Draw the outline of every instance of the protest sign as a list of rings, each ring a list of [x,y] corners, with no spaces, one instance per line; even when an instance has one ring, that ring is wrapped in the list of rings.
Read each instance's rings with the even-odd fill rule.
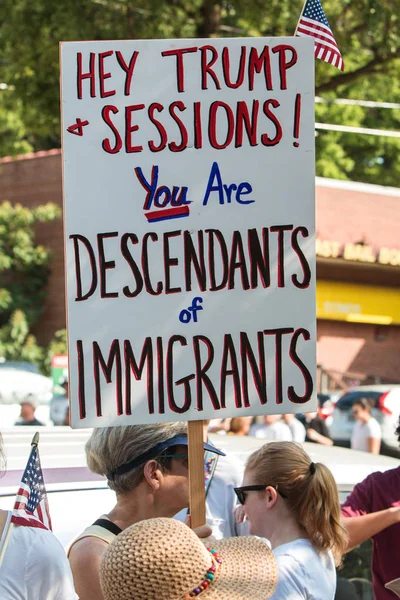
[[[63,161],[71,417],[74,428],[306,411],[314,410],[315,346],[314,73],[313,42],[305,38],[68,42],[61,44]]]

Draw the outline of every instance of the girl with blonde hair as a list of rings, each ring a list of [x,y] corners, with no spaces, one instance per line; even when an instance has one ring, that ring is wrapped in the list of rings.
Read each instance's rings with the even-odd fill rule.
[[[313,462],[301,446],[293,442],[270,442],[250,456],[246,466],[242,487],[235,490],[249,524],[251,534],[264,537],[269,540],[278,565],[278,587],[272,599],[277,600],[305,599],[310,600],[334,600],[336,585],[336,566],[340,564],[342,555],[346,546],[346,534],[340,523],[340,507],[337,489],[332,473],[325,465]]]

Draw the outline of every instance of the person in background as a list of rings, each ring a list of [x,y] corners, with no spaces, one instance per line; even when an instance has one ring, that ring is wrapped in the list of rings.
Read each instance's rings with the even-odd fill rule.
[[[240,484],[243,474],[243,469],[239,468],[238,461],[231,457],[218,455],[214,453],[206,452],[204,462],[205,478],[206,500],[206,523],[211,528],[213,537],[218,540],[224,538],[242,535],[248,535],[248,527],[246,522],[239,524],[234,515],[234,509],[237,504],[235,489]],[[208,437],[208,431],[209,421],[205,420],[203,423],[203,438],[205,442],[211,443]],[[183,510],[174,517],[181,522],[185,521],[189,510]]]
[[[295,414],[283,414],[283,420],[289,428],[291,432],[292,436],[292,441],[299,443],[304,443],[306,436],[306,431],[304,426],[297,418]]]
[[[340,564],[347,542],[346,533],[340,523],[340,506],[336,483],[330,470],[322,463],[314,463],[299,444],[292,442],[270,442],[251,455],[246,465],[242,486],[235,490],[249,524],[250,534],[263,537],[269,540],[278,565],[278,586],[273,598],[277,600],[301,599],[334,600],[336,585],[336,566]]]
[[[63,389],[65,393],[65,395],[69,400],[69,382],[68,377],[66,377],[61,380],[60,385]]]
[[[251,417],[233,417],[230,423],[230,427],[228,431],[228,435],[232,435],[245,436],[249,434],[251,423]]]
[[[355,401],[352,408],[354,418],[356,419],[351,438],[351,449],[367,452],[374,454],[379,454],[381,443],[381,429],[379,424],[376,419],[372,417],[371,412],[374,401],[366,398],[362,398]]]
[[[60,384],[64,391],[66,399],[68,400],[68,404],[65,413],[64,421],[63,421],[62,425],[66,426],[70,426],[70,416],[69,395],[69,382],[68,377],[65,377],[61,382]]]
[[[79,600],[74,590],[71,571],[63,547],[52,532],[47,529],[11,524],[12,512],[0,509],[0,600]],[[5,468],[5,464],[2,445],[2,439],[0,435],[0,472]]]
[[[116,492],[117,502],[110,512],[96,520],[94,524],[84,530],[72,544],[68,552],[75,584],[75,588],[81,600],[103,600],[99,578],[99,569],[101,557],[109,545],[119,533],[134,523],[146,519],[158,517],[173,517],[176,513],[189,505],[188,450],[187,425],[185,422],[153,424],[98,428],[94,429],[85,447],[88,468],[93,472],[107,477],[109,487]],[[205,444],[203,449],[220,454],[216,448]]]
[[[394,594],[385,588],[385,584],[399,577],[400,533],[400,466],[384,472],[374,472],[355,487],[342,506],[342,522],[348,533],[347,552],[371,538],[373,542],[372,559],[372,569],[374,592],[374,597],[380,600],[390,600],[394,599]],[[400,443],[400,417],[396,433]]]
[[[317,412],[312,412],[308,413],[304,413],[302,421],[306,430],[306,441],[317,443],[322,445],[331,446],[333,445],[333,441],[330,437],[329,431],[327,426],[324,420],[320,416]]]
[[[292,441],[292,434],[290,429],[287,424],[283,422],[280,415],[265,415],[263,424],[255,424],[250,427],[249,435],[251,436],[272,441]]]
[[[16,426],[43,426],[43,423],[36,419],[35,414],[36,407],[35,406],[34,401],[28,398],[21,402],[21,408],[20,417],[22,418],[15,423]]]

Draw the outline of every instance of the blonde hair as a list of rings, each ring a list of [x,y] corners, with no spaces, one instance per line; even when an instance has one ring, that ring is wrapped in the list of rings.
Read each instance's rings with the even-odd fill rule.
[[[246,470],[252,471],[260,482],[274,486],[288,497],[284,501],[294,516],[298,525],[302,528],[316,550],[324,552],[331,550],[335,559],[336,566],[341,563],[342,556],[347,545],[347,535],[340,522],[341,514],[337,487],[331,471],[322,463],[313,463],[308,455],[301,446],[293,442],[270,442],[251,455],[246,466]]]
[[[94,429],[85,446],[87,465],[92,472],[105,476],[118,467],[133,460],[151,449],[158,444],[178,435],[187,434],[187,424],[182,422],[166,423],[99,428]],[[117,493],[126,493],[135,488],[143,479],[143,464],[124,474],[116,475],[113,480],[108,480],[109,487]]]

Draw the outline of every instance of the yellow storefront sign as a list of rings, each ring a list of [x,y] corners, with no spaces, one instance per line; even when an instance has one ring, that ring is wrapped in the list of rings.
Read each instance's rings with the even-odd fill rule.
[[[381,325],[400,324],[400,290],[392,288],[319,280],[317,284],[317,319],[324,319],[377,324]]]

